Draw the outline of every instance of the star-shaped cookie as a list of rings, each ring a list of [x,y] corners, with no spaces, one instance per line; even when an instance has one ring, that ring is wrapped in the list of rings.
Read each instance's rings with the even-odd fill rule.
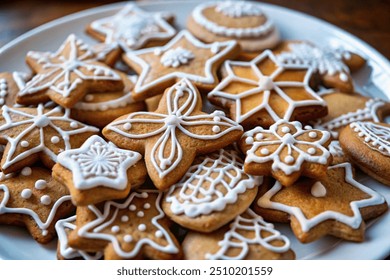
[[[215,87],[218,83],[217,70],[223,60],[233,58],[240,49],[236,41],[217,42],[212,44],[205,44],[197,39],[186,30],[183,30],[164,46],[144,49],[128,52],[124,56],[124,61],[139,74],[139,78],[135,86],[133,96],[135,100],[143,100],[149,97],[163,93],[163,90],[172,85],[184,77],[189,80],[202,91],[209,91]]]
[[[111,123],[103,129],[104,136],[119,147],[137,151],[144,155],[148,173],[156,187],[162,190],[166,189],[181,179],[191,165],[197,154],[205,154],[227,146],[240,138],[242,134],[242,127],[225,116],[223,112],[219,111],[208,114],[201,111],[202,103],[201,97],[195,86],[188,79],[184,79],[165,91],[158,108],[155,112],[140,112],[124,115]]]
[[[325,235],[333,235],[340,238],[352,241],[360,242],[364,240],[365,226],[365,220],[377,217],[386,211],[388,208],[385,198],[378,193],[356,181],[354,178],[352,167],[348,162],[328,167],[327,176],[319,181],[306,178],[302,178],[293,185],[284,189],[279,181],[273,184],[265,184],[259,194],[259,198],[255,205],[255,211],[269,221],[278,222],[286,222],[290,221],[291,227],[295,235],[302,243],[306,243],[314,241]]]
[[[270,50],[267,50],[249,62],[235,61],[225,61],[223,70],[225,78],[217,85],[215,89],[208,94],[208,99],[214,104],[230,110],[230,117],[247,128],[252,128],[257,125],[265,127],[268,127],[280,119],[291,121],[306,121],[327,115],[327,107],[325,101],[314,92],[310,86],[312,70],[304,66],[299,66],[285,63],[284,65],[278,61]]]
[[[70,200],[70,196],[66,187],[52,179],[50,170],[45,169],[38,167],[25,167],[20,173],[0,181],[0,224],[18,225],[25,226],[35,240],[40,243],[47,243],[55,237],[55,224],[57,220],[68,216],[75,210]]]
[[[71,34],[55,53],[30,51],[27,55],[26,59],[27,63],[36,74],[19,93],[17,99],[17,103],[25,105],[37,104],[51,100],[64,107],[70,108],[86,94],[89,92],[104,92],[109,91],[122,90],[124,86],[121,78],[115,71],[105,64],[97,61],[97,55],[82,40]]]
[[[52,168],[56,161],[59,153],[65,150],[78,147],[89,137],[100,132],[96,127],[88,126],[69,117],[69,109],[64,109],[59,106],[49,109],[45,109],[43,105],[39,104],[37,108],[11,108],[5,105],[2,108],[0,118],[0,143],[7,144],[1,162],[1,168],[4,173],[10,173],[32,164],[40,158],[48,168]]]

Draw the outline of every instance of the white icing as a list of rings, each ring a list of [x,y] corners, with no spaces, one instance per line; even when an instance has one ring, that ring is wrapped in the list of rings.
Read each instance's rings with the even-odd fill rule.
[[[40,199],[41,203],[44,205],[49,205],[51,204],[51,200],[50,196],[46,195],[43,195]]]
[[[217,9],[219,4],[214,2],[209,2],[198,5],[191,14],[195,22],[203,27],[209,31],[215,34],[228,37],[240,38],[251,37],[258,37],[266,35],[272,31],[275,27],[273,22],[269,18],[265,17],[266,21],[260,25],[255,27],[239,28],[230,27],[219,25],[206,17],[203,13],[204,9],[215,7],[216,11],[219,12]],[[251,9],[252,13],[260,11],[260,5],[254,3],[248,4],[252,5],[256,8]],[[225,8],[222,10],[221,8],[221,13],[228,14],[227,10],[233,11],[233,8]],[[241,10],[241,14],[246,13],[243,8]],[[238,15],[239,11],[236,10],[235,14]],[[234,17],[239,18],[246,15]],[[242,7],[246,6],[247,4],[243,4]],[[233,12],[229,13],[233,15]]]
[[[24,189],[23,191],[22,189],[21,196],[23,199],[29,199],[32,195],[32,191],[29,189]]]
[[[352,215],[347,215],[331,210],[326,210],[309,219],[305,215],[299,207],[300,206],[290,206],[277,202],[272,201],[273,196],[284,189],[280,183],[276,182],[274,186],[257,201],[258,206],[268,209],[278,210],[289,214],[295,217],[299,223],[302,231],[307,232],[317,225],[325,221],[334,220],[347,225],[354,229],[359,228],[363,220],[359,209],[370,206],[382,204],[386,201],[381,195],[369,188],[361,184],[354,179],[351,165],[347,163],[340,164],[328,167],[328,169],[342,169],[345,175],[345,182],[351,186],[360,190],[370,196],[369,198],[350,202],[350,207],[353,213]],[[320,203],[319,199],[318,203]]]
[[[32,172],[32,169],[29,167],[24,167],[21,172],[22,175],[25,176],[30,176]]]
[[[98,132],[99,130],[94,127],[85,125],[79,122],[76,122],[70,118],[70,110],[67,109],[63,112],[60,106],[50,109],[44,109],[43,105],[39,104],[37,108],[33,108],[30,112],[25,112],[17,108],[11,108],[5,105],[2,108],[2,117],[6,120],[4,124],[0,125],[0,133],[4,133],[6,139],[10,146],[9,150],[5,158],[2,168],[5,169],[22,160],[34,154],[42,152],[51,158],[55,163],[57,160],[57,148],[50,146],[46,146],[45,139],[46,130],[45,127],[49,127],[51,133],[55,132],[60,139],[62,144],[61,149],[66,150],[71,148],[70,138],[86,132]],[[17,153],[17,146],[26,138],[31,136],[29,135],[36,135],[39,144],[31,147],[22,152]],[[19,134],[14,137],[8,136],[6,131],[18,127],[22,127],[23,129]],[[74,122],[76,123],[79,128],[70,130],[61,128],[65,123],[71,123]],[[14,120],[17,116],[19,120]],[[42,126],[43,122],[47,125]]]
[[[34,187],[39,190],[42,190],[46,188],[47,186],[47,182],[45,180],[41,179],[40,179],[35,182],[35,186]]]
[[[2,78],[1,80],[0,78],[0,106],[5,104],[5,99],[8,94],[8,84],[6,79]]]
[[[174,28],[167,23],[162,13],[152,13],[146,12],[134,4],[128,4],[115,15],[93,21],[90,26],[93,30],[105,35],[105,43],[109,43],[118,42],[124,51],[128,51],[141,48],[147,43],[152,40],[164,41],[174,36],[176,32]]]
[[[315,197],[319,198],[320,197],[325,197],[327,192],[326,189],[326,187],[319,181],[318,181],[314,183],[311,188],[311,194]]]
[[[223,112],[217,111],[211,114],[192,115],[199,101],[200,97],[194,86],[187,79],[183,79],[170,88],[166,94],[167,106],[167,113],[141,112],[131,113],[124,119],[110,123],[105,129],[111,130],[125,137],[132,139],[143,139],[151,137],[160,136],[151,149],[150,158],[152,164],[161,179],[170,173],[175,170],[182,160],[183,149],[177,135],[179,131],[185,136],[194,139],[202,140],[203,145],[206,145],[207,141],[213,141],[235,130],[242,130],[242,127],[225,116]],[[145,124],[145,132],[140,134],[134,133],[130,130],[122,131],[124,123]],[[207,126],[211,132],[210,134],[199,134],[190,130],[193,125],[198,125]],[[156,129],[152,130],[148,130],[147,123],[162,124]],[[217,125],[222,129],[218,132],[213,132],[212,128]],[[220,117],[221,121],[214,121],[215,116]]]
[[[125,251],[120,243],[120,236],[111,233],[111,231],[107,232],[102,232],[104,229],[112,227],[112,223],[115,221],[119,211],[129,208],[131,203],[137,201],[142,201],[145,203],[144,199],[148,199],[142,193],[136,192],[132,192],[126,200],[125,202],[121,203],[110,201],[105,202],[103,213],[96,209],[96,207],[92,205],[88,206],[90,210],[97,214],[97,218],[83,226],[78,231],[79,237],[105,240],[111,243],[114,251],[122,258],[133,258],[139,254],[143,246],[147,245],[158,251],[166,253],[175,254],[179,252],[179,250],[176,246],[170,235],[159,222],[165,215],[160,206],[162,192],[151,190],[146,190],[149,194],[153,194],[153,199],[154,203],[152,207],[158,214],[150,218],[150,221],[143,219],[143,221],[149,225],[139,224],[136,229],[130,233],[126,233],[128,237],[124,236],[124,242],[134,242],[135,244],[130,251]],[[158,229],[162,234],[160,238],[161,240],[154,240],[149,238],[148,233],[156,232]],[[136,217],[134,212],[128,212],[129,219],[135,221],[140,219]],[[139,234],[130,236],[135,230],[139,230]]]
[[[77,189],[84,190],[102,186],[118,190],[124,190],[128,185],[128,181],[127,170],[141,159],[141,155],[139,153],[118,148],[113,143],[108,143],[99,136],[95,135],[88,138],[80,148],[68,150],[59,154],[57,159],[60,164],[70,170],[71,170],[73,177],[73,184]]]
[[[382,125],[378,123],[366,122],[355,122],[349,125],[353,130],[359,137],[364,139],[364,143],[372,149],[377,151],[386,156],[390,157],[390,127]]]
[[[69,97],[73,91],[87,80],[114,81],[121,81],[120,77],[114,70],[103,64],[97,62],[92,50],[73,34],[70,34],[66,40],[56,53],[48,53],[34,52],[30,51],[27,56],[37,61],[41,66],[44,71],[35,75],[18,94],[21,96],[33,94],[46,90],[50,90],[62,97]],[[63,52],[67,45],[71,49],[67,52]]]
[[[338,140],[332,140],[328,147],[329,151],[332,155],[334,157],[344,157],[344,153],[342,149]]]
[[[220,249],[214,254],[207,253],[205,257],[212,260],[241,260],[245,258],[250,250],[250,245],[259,245],[270,251],[278,253],[284,253],[290,249],[290,243],[289,239],[278,231],[274,229],[274,224],[266,223],[263,218],[255,213],[250,208],[243,214],[237,216],[230,226],[230,229],[225,234],[223,240],[218,243]],[[229,249],[240,249],[238,254],[234,256],[229,255]],[[275,241],[283,242],[281,246],[276,246],[271,244]],[[269,233],[266,237],[262,237],[263,231]]]
[[[271,51],[267,50],[249,62],[235,61],[225,61],[224,66],[228,75],[225,77],[215,89],[208,94],[209,99],[213,97],[217,97],[230,100],[236,103],[235,120],[239,123],[241,123],[258,112],[265,110],[275,122],[280,119],[290,120],[296,108],[310,106],[326,106],[326,102],[313,91],[310,87],[309,82],[313,71],[302,66],[295,66],[291,64],[282,64],[278,62]],[[302,71],[307,70],[306,74],[303,81],[279,81],[278,76],[286,71]],[[261,94],[264,101],[260,104],[247,112],[242,112],[242,100],[252,96]],[[277,95],[289,105],[286,110],[280,117],[276,112],[281,110],[276,110],[269,105],[268,101],[273,95]],[[311,99],[299,100],[294,100],[287,94],[283,90],[284,87],[288,88],[292,87],[302,89]],[[251,89],[235,94],[224,92],[224,89],[233,83],[241,83],[252,87]],[[265,78],[265,77],[258,67],[265,60],[269,60],[276,66],[276,70]],[[247,68],[257,77],[257,81],[244,76],[238,76],[233,69],[235,67],[242,67]],[[264,79],[268,85],[272,82],[272,92],[268,86],[264,87]]]
[[[184,214],[189,217],[194,218],[200,215],[207,215],[213,212],[219,211],[223,211],[228,204],[238,203],[238,196],[246,191],[260,185],[262,181],[262,177],[246,175],[243,170],[243,162],[238,153],[234,149],[226,150],[222,149],[218,151],[198,158],[202,161],[190,167],[186,174],[179,183],[172,185],[164,199],[171,204],[170,209],[176,215]],[[181,191],[177,192],[178,188]]]
[[[263,15],[263,13],[260,7],[260,5],[253,3],[245,1],[223,1],[219,2],[218,2],[215,8],[216,11],[225,15],[229,17],[236,18],[238,18],[248,16],[259,16]]]
[[[121,218],[121,221],[125,223],[129,221],[129,217],[125,215],[124,214]]]
[[[254,141],[247,153],[245,161],[247,164],[252,162],[259,163],[272,162],[272,170],[276,171],[280,170],[287,175],[289,175],[300,170],[303,163],[308,162],[316,163],[324,165],[327,164],[330,153],[324,146],[331,136],[329,132],[317,130],[313,131],[310,129],[302,129],[302,124],[299,122],[288,122],[284,120],[279,120],[268,129],[257,127],[247,132],[242,136],[244,139],[248,137],[253,138],[257,133],[261,133],[265,136],[260,140]],[[291,134],[290,132],[286,133],[278,133],[283,130],[278,129],[286,125],[290,125],[294,127],[296,131]],[[274,146],[278,144],[278,148],[271,154],[263,154],[260,150],[270,146]],[[307,151],[300,148],[300,146],[315,148],[316,154],[314,155]],[[280,153],[286,149],[287,149],[289,155],[282,159]],[[309,137],[311,132],[316,132],[316,138]],[[300,140],[305,135],[309,136],[308,140]],[[296,158],[293,157],[293,151],[295,152]],[[259,150],[261,155],[257,155]]]
[[[112,233],[119,233],[120,231],[120,227],[115,225],[114,227],[113,225],[111,229]]]
[[[190,51],[181,47],[178,47],[174,49],[170,49],[164,53],[161,57],[160,62],[163,66],[177,68],[182,65],[186,65],[190,62],[189,61],[195,58],[195,55]]]

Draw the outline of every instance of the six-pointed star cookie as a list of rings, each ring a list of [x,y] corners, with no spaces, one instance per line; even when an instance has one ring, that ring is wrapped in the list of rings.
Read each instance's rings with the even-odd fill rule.
[[[210,91],[218,83],[217,70],[224,59],[232,58],[238,52],[239,48],[236,41],[217,42],[212,44],[205,44],[197,39],[187,31],[184,30],[179,33],[169,42],[165,46],[145,49],[128,52],[124,57],[125,62],[139,74],[139,78],[135,86],[133,96],[135,100],[142,100],[155,95],[161,94],[164,89],[172,85],[180,79],[185,78],[191,81],[202,91]]]
[[[84,124],[74,120],[69,117],[69,109],[63,110],[60,106],[50,109],[45,109],[43,105],[39,104],[37,108],[10,108],[5,105],[2,108],[0,118],[0,143],[7,144],[1,162],[1,168],[4,173],[11,173],[35,162],[39,157],[48,168],[52,168],[56,161],[59,153],[65,150],[78,147],[89,137],[94,134],[98,133],[99,129]]]
[[[70,108],[86,94],[89,92],[104,92],[109,91],[122,90],[124,86],[121,77],[112,69],[108,66],[98,61],[95,53],[82,40],[71,34],[55,53],[30,51],[27,55],[26,60],[31,69],[37,73],[18,94],[17,102],[24,105],[37,104],[51,100],[64,107]]]
[[[108,44],[117,43],[125,51],[129,51],[141,48],[153,44],[163,44],[174,36],[176,32],[174,28],[166,21],[172,20],[172,16],[159,12],[147,12],[141,9],[136,5],[132,4],[128,4],[114,15],[109,17],[99,19],[92,22],[87,28],[87,32],[92,36]]]
[[[0,224],[7,224],[12,225],[25,226],[35,240],[40,243],[47,243],[55,237],[55,224],[58,219],[66,217],[74,211],[74,207],[70,200],[70,196],[66,187],[52,179],[50,170],[45,169],[38,167],[25,167],[20,173],[0,181]]]
[[[288,122],[284,120],[279,120],[268,129],[257,127],[245,133],[240,142],[240,147],[246,154],[244,169],[248,174],[259,175],[270,175],[279,180],[283,185],[288,186],[292,184],[302,175],[314,178],[320,178],[326,174],[327,166],[332,162],[332,157],[327,148],[331,140],[330,133],[326,131],[317,130],[307,126],[303,129],[301,123],[297,122]]]
[[[324,116],[327,114],[327,107],[325,101],[315,93],[310,87],[310,82],[312,70],[304,66],[298,66],[287,63],[283,64],[277,61],[271,51],[267,50],[249,62],[233,61],[226,61],[224,64],[225,77],[221,82],[213,91],[208,94],[208,99],[213,103],[217,105],[230,110],[230,116],[236,121],[246,127],[251,128],[257,125],[265,127],[268,127],[278,120],[283,119],[289,121],[297,120],[301,121],[305,121]]]
[[[57,163],[53,168],[53,177],[68,187],[72,197],[72,202],[77,206],[82,205],[95,204],[106,200],[126,198],[130,190],[133,185],[138,186],[144,183],[146,176],[146,169],[143,161],[140,161],[142,157],[139,153],[128,150],[119,149],[113,143],[108,143],[99,136],[95,135],[88,138],[80,148],[67,150],[59,154],[57,158]]]
[[[256,212],[262,216],[267,220],[275,222],[286,222],[290,221],[292,230],[297,238],[304,243],[311,242],[320,238],[325,235],[331,235],[348,240],[360,242],[364,240],[365,225],[364,220],[377,217],[386,211],[388,207],[384,197],[373,190],[361,184],[354,179],[352,167],[349,163],[343,163],[338,165],[330,166],[327,172],[327,176],[319,181],[306,178],[302,178],[293,185],[287,188],[283,188],[280,182],[276,182],[273,186],[270,184],[265,184],[259,193],[259,198],[255,207]]]
[[[140,112],[124,115],[111,123],[103,129],[104,136],[119,147],[134,150],[144,154],[148,173],[156,187],[163,190],[168,188],[173,184],[179,181],[191,165],[197,154],[205,154],[227,146],[240,138],[242,134],[242,127],[225,116],[223,112],[219,111],[208,114],[201,111],[202,103],[200,94],[194,85],[188,79],[184,79],[165,91],[158,108],[155,112]]]
[[[181,249],[176,239],[169,229],[167,219],[160,206],[161,198],[164,193],[153,190],[145,190],[143,191],[131,192],[128,198],[123,202],[108,201],[104,203],[103,209],[99,209],[97,206],[91,205],[87,207],[79,207],[77,211],[76,229],[69,237],[70,244],[74,247],[76,246],[80,249],[85,246],[91,250],[94,245],[97,251],[104,251],[104,259],[134,259],[142,257],[146,257],[152,259],[175,259],[181,257]]]

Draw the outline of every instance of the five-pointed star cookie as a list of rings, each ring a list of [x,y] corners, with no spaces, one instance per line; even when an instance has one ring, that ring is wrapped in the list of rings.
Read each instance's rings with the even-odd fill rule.
[[[86,94],[89,92],[102,92],[120,90],[124,87],[121,77],[112,69],[108,66],[102,63],[97,61],[97,55],[82,40],[71,34],[55,53],[30,51],[27,55],[26,60],[31,69],[37,73],[18,94],[17,102],[24,105],[37,104],[51,100],[64,107],[70,108]]]
[[[0,143],[7,144],[1,162],[1,168],[4,173],[11,173],[35,162],[40,158],[45,165],[50,169],[54,165],[57,159],[57,155],[61,152],[68,149],[78,147],[90,136],[99,132],[97,128],[89,126],[74,120],[69,117],[69,109],[64,110],[59,106],[49,109],[45,109],[43,105],[39,104],[37,108],[11,108],[5,105],[2,108],[0,118]]]
[[[187,31],[183,30],[164,46],[144,49],[128,52],[124,57],[125,62],[139,74],[139,78],[135,86],[133,96],[135,100],[142,100],[155,95],[162,93],[164,89],[172,85],[182,78],[186,78],[192,82],[202,91],[209,91],[216,86],[218,82],[217,71],[223,60],[231,58],[237,54],[239,47],[236,41],[217,42],[212,44],[205,44],[197,39]]]
[[[240,138],[242,134],[242,127],[225,116],[223,112],[219,111],[208,114],[201,111],[202,103],[200,94],[194,85],[188,79],[184,79],[165,91],[158,108],[155,112],[137,112],[122,116],[108,125],[103,130],[104,136],[118,146],[140,152],[144,155],[148,173],[156,187],[163,190],[168,188],[173,184],[179,181],[191,165],[197,154],[205,154],[227,146]]]
[[[208,99],[213,103],[224,108],[229,109],[231,117],[236,121],[246,127],[251,128],[258,125],[264,127],[268,127],[280,119],[291,121],[296,120],[305,121],[324,116],[327,114],[327,107],[325,101],[315,93],[310,87],[310,83],[312,70],[304,66],[298,66],[286,63],[282,64],[275,57],[271,51],[267,50],[249,62],[235,61],[225,61],[224,65],[225,77],[217,87],[208,94]]]
[[[47,243],[55,237],[55,224],[58,219],[66,217],[74,211],[74,207],[70,200],[70,196],[66,187],[52,179],[50,170],[45,169],[38,167],[25,167],[20,173],[0,181],[0,224],[19,225],[25,226],[35,240],[40,243]]]
[[[141,48],[150,45],[163,44],[174,36],[176,32],[174,28],[167,22],[173,18],[170,15],[159,12],[147,12],[141,9],[136,4],[128,4],[114,15],[96,20],[90,23],[87,28],[87,32],[92,36],[108,44],[117,43],[125,51],[129,51]]]
[[[175,259],[181,257],[181,249],[176,239],[169,229],[167,219],[160,206],[162,193],[154,190],[145,190],[143,191],[131,192],[129,196],[124,202],[106,201],[102,208],[92,205],[85,207],[79,207],[77,211],[76,229],[69,237],[70,244],[74,247],[81,248],[85,247],[92,251],[94,245],[96,251],[104,251],[104,259],[134,259],[142,257],[146,257],[152,259]]]
[[[255,206],[255,210],[267,220],[277,222],[286,222],[290,221],[292,230],[297,238],[304,243],[311,242],[320,238],[325,235],[331,235],[348,240],[360,242],[364,240],[365,225],[364,221],[373,218],[377,217],[386,211],[388,208],[385,198],[373,190],[361,184],[354,179],[352,167],[349,163],[344,163],[328,167],[327,176],[319,181],[306,178],[302,178],[293,185],[287,188],[283,188],[280,182],[276,182],[273,186],[270,184],[265,184],[259,194],[259,198]]]

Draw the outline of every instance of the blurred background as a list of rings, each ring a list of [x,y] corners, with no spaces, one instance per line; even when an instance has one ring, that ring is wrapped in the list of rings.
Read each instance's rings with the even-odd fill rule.
[[[324,1],[312,0],[264,0],[263,2],[282,6],[303,12],[327,21],[355,35],[374,47],[390,60],[390,0],[328,0]],[[122,1],[104,0],[0,0],[0,47],[4,45],[13,39],[31,29],[57,18],[86,9],[107,4]],[[184,2],[187,0],[180,0]]]

